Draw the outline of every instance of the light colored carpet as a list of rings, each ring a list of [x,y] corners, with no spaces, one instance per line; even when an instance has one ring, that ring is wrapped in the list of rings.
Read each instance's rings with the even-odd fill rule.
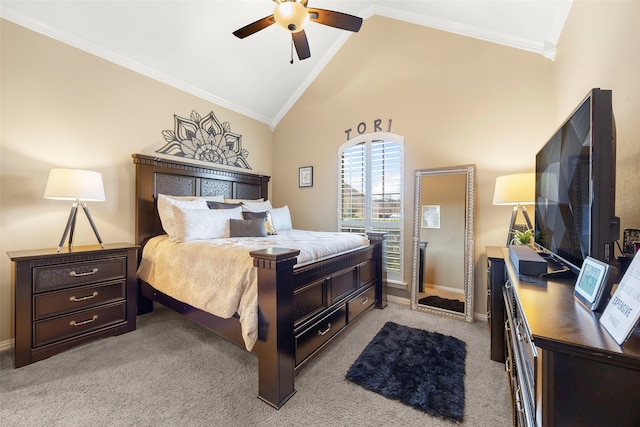
[[[282,409],[276,410],[257,399],[257,357],[161,306],[154,313],[138,317],[138,329],[128,334],[94,341],[25,367],[13,370],[11,353],[0,353],[0,424],[8,426],[348,426],[453,426],[451,422],[438,419],[364,389],[344,379],[346,372],[368,343],[387,321],[455,336],[467,343],[467,355],[465,385],[466,402],[463,425],[497,427],[511,425],[508,391],[504,365],[490,360],[488,327],[484,322],[469,323],[412,311],[406,306],[392,303],[384,310],[372,310],[296,376],[296,394]]]

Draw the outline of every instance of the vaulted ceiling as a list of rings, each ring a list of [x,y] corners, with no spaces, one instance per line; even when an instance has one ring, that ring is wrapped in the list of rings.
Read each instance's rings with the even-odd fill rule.
[[[71,0],[19,1],[1,0],[0,16],[6,19],[198,96],[268,124],[274,127],[352,33],[311,22],[305,29],[311,52],[311,58],[291,63],[291,36],[275,24],[242,40],[232,35],[234,30],[273,13],[276,3],[270,0],[140,0],[126,1],[104,0]],[[367,31],[366,18],[376,14],[534,52],[554,60],[556,45],[573,0],[387,0],[309,0],[309,7],[333,10],[359,16],[365,19],[360,32]]]

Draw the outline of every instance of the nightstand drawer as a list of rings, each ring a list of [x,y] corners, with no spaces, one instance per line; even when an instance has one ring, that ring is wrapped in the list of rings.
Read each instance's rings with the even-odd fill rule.
[[[39,320],[56,315],[84,309],[100,305],[123,300],[126,298],[126,283],[124,279],[94,285],[88,285],[65,290],[39,294],[34,296],[34,320]]]
[[[66,315],[34,323],[34,338],[33,347],[37,347],[77,336],[91,331],[121,323],[126,323],[126,305],[124,301],[123,302],[97,308],[76,312]]]
[[[35,293],[56,289],[60,289],[68,287],[122,278],[126,275],[127,258],[123,256],[121,257],[73,263],[54,265],[34,268],[33,277],[33,287]]]

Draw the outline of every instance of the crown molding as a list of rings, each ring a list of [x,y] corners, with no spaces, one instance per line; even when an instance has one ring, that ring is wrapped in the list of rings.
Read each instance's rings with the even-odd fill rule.
[[[88,41],[42,23],[4,6],[0,10],[0,17],[39,33],[99,57],[200,98],[268,125],[273,130],[349,38],[352,34],[344,31],[337,40],[292,94],[274,117],[267,117],[228,101],[213,94],[202,90],[181,80],[165,74]],[[572,1],[562,2],[554,21],[553,27],[557,31],[550,35],[550,41],[540,42],[519,38],[469,25],[447,20],[381,6],[370,6],[359,15],[364,19],[377,15],[494,43],[542,55],[551,60],[555,59],[557,42],[562,28],[572,6]]]
[[[181,80],[165,74],[83,39],[32,19],[7,7],[1,7],[0,12],[0,17],[21,26],[106,60],[165,84],[238,113],[266,124],[270,125],[271,119],[230,102],[215,95],[197,88]]]

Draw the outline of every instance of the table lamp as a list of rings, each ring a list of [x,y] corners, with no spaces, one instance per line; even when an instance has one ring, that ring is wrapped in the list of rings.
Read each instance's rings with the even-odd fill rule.
[[[85,201],[105,201],[105,195],[101,173],[86,170],[68,169],[52,169],[49,174],[44,196],[45,199],[66,200],[73,200],[72,206],[68,220],[61,239],[57,249],[58,254],[60,252],[68,235],[69,235],[69,249],[72,249],[77,210],[79,205],[82,207],[87,217],[101,247],[105,248]]]
[[[535,200],[535,173],[525,173],[512,175],[500,176],[496,180],[493,203],[495,205],[513,205],[513,207],[510,224],[506,245],[510,245],[513,231],[515,227],[518,211],[522,211],[528,229],[533,229],[528,213],[524,205],[533,204]]]

